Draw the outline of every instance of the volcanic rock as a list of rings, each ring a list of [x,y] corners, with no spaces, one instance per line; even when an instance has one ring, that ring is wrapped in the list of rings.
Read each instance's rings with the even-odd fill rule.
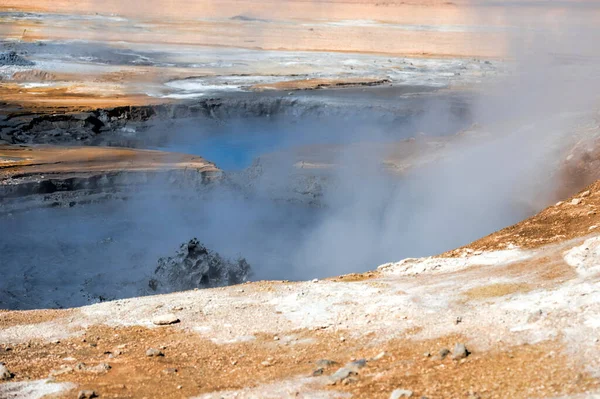
[[[88,399],[95,398],[98,396],[95,391],[91,390],[81,390],[78,395],[78,399]]]
[[[457,360],[459,360],[465,358],[469,355],[469,353],[465,345],[461,343],[457,343],[454,348],[453,354],[452,355],[452,359]]]
[[[149,287],[154,292],[168,292],[190,290],[196,288],[206,288],[239,284],[247,281],[251,274],[251,268],[247,261],[243,258],[233,261],[221,257],[218,253],[210,251],[195,238],[182,245],[176,256],[159,259],[154,278],[149,281]]]
[[[21,56],[15,51],[10,51],[8,52],[0,53],[0,66],[32,66],[36,64],[28,60]]]
[[[0,381],[3,381],[11,379],[14,376],[3,363],[0,363]]]

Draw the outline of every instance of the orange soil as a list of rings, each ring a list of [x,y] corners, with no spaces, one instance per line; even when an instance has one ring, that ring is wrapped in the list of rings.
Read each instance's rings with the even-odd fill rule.
[[[79,174],[118,171],[143,171],[173,169],[194,169],[200,171],[215,172],[219,170],[213,164],[200,157],[174,153],[166,153],[158,151],[140,150],[121,148],[89,147],[53,147],[35,146],[31,147],[11,146],[0,146],[0,180],[16,176],[67,173],[75,173]]]
[[[399,387],[413,390],[416,397],[445,398],[469,397],[488,398],[521,398],[565,395],[598,388],[598,383],[582,370],[573,366],[567,357],[559,354],[562,347],[556,341],[479,353],[472,347],[473,354],[464,360],[439,359],[436,355],[441,348],[453,348],[454,343],[464,341],[460,336],[447,336],[436,340],[412,341],[408,337],[374,345],[369,341],[377,338],[376,334],[359,341],[348,339],[342,342],[336,333],[321,331],[296,331],[296,340],[289,343],[274,340],[272,335],[259,335],[256,340],[237,344],[217,345],[194,334],[169,327],[150,330],[142,327],[119,328],[91,327],[84,336],[53,343],[31,342],[0,349],[0,357],[15,374],[15,381],[46,378],[52,370],[61,370],[61,366],[70,367],[64,374],[56,375],[55,380],[79,383],[79,389],[93,389],[102,397],[137,398],[145,397],[182,398],[209,392],[255,386],[297,376],[309,377],[316,368],[315,362],[320,359],[331,359],[339,364],[324,369],[324,375],[329,375],[351,359],[372,358],[384,351],[383,359],[371,361],[346,383],[324,388],[345,391],[361,398],[388,398],[392,390]],[[160,349],[165,357],[149,357],[144,354],[148,348]],[[103,363],[109,364],[111,368],[105,372],[86,369]],[[70,392],[57,397],[71,398],[77,392]],[[423,356],[429,351],[433,357]],[[82,364],[81,371],[75,365]]]

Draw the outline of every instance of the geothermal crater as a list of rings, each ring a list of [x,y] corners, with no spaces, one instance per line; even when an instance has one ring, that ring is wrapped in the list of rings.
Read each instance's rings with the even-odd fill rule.
[[[28,115],[11,118],[12,126],[29,126],[17,136],[25,143],[65,143],[67,135],[98,145],[115,145],[172,152],[172,157],[142,152],[123,153],[118,156],[126,171],[107,174],[104,166],[117,158],[98,146],[98,155],[83,148],[63,154],[44,147],[24,147],[18,152],[7,149],[5,174],[0,255],[4,269],[0,298],[3,307],[14,309],[81,306],[88,303],[154,293],[149,287],[159,258],[173,255],[180,244],[196,236],[204,245],[228,258],[245,257],[252,266],[252,279],[304,280],[366,270],[392,256],[415,256],[446,249],[478,235],[470,230],[453,242],[434,242],[412,234],[400,243],[390,239],[392,232],[407,232],[407,227],[419,222],[419,204],[409,196],[400,207],[391,204],[384,198],[398,195],[410,185],[410,166],[396,166],[421,146],[443,148],[451,144],[456,133],[470,126],[468,97],[458,94],[433,94],[415,87],[408,96],[406,88],[396,90],[402,97],[391,106],[365,107],[369,99],[392,95],[390,90],[372,93],[359,100],[360,92],[323,93],[336,98],[327,105],[302,94],[292,101],[272,95],[251,95],[243,102],[238,99],[211,100],[212,114],[195,111],[207,103],[183,105],[176,114],[160,107],[99,111],[92,113],[32,118]],[[446,117],[443,124],[424,124],[430,104],[443,104]],[[216,163],[219,173],[198,170],[198,161],[175,153],[197,154]],[[365,195],[382,194],[383,200],[364,203]],[[86,160],[91,163],[87,170],[68,166]],[[414,138],[418,126],[428,127],[428,132]],[[161,292],[175,291],[176,283],[161,288]],[[383,227],[390,231],[383,235],[373,233]]]

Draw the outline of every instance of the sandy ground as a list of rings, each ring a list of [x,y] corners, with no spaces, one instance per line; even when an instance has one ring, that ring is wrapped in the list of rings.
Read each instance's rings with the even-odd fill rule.
[[[283,6],[279,2],[256,0],[214,2],[177,0],[167,4],[157,1],[146,1],[140,4],[114,1],[103,2],[101,7],[94,1],[62,1],[5,1],[1,10],[81,15],[91,19],[99,28],[77,28],[79,40],[122,40],[122,33],[126,33],[128,41],[152,43],[184,43],[202,45],[301,51],[311,50],[324,51],[368,52],[402,54],[437,54],[466,56],[497,56],[503,54],[504,38],[495,31],[494,26],[504,30],[509,16],[468,8],[468,2],[418,1],[408,2],[392,1],[384,2],[328,1],[322,2],[286,1]],[[32,24],[22,20],[16,25],[9,25],[0,30],[5,36],[33,40],[48,39],[72,39],[74,27],[61,20],[58,24]],[[101,30],[103,24],[119,25],[119,30]],[[535,8],[523,14],[535,18]],[[483,30],[481,26],[492,26]]]

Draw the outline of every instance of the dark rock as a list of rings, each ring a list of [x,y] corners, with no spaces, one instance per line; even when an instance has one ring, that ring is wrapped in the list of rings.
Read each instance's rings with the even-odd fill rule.
[[[3,363],[0,363],[0,381],[5,381],[13,378],[14,376]]]
[[[16,51],[10,51],[6,52],[0,53],[0,66],[32,66],[36,64],[32,62],[19,55]]]
[[[446,348],[442,348],[439,352],[439,355],[442,360],[446,358],[450,353],[450,350]]]
[[[239,284],[247,281],[251,274],[251,268],[245,259],[241,258],[236,261],[231,261],[208,249],[195,238],[182,246],[175,257],[161,258],[155,271],[155,277],[149,281],[149,286],[152,291],[159,292],[169,292],[190,290],[196,288],[206,288]]]

